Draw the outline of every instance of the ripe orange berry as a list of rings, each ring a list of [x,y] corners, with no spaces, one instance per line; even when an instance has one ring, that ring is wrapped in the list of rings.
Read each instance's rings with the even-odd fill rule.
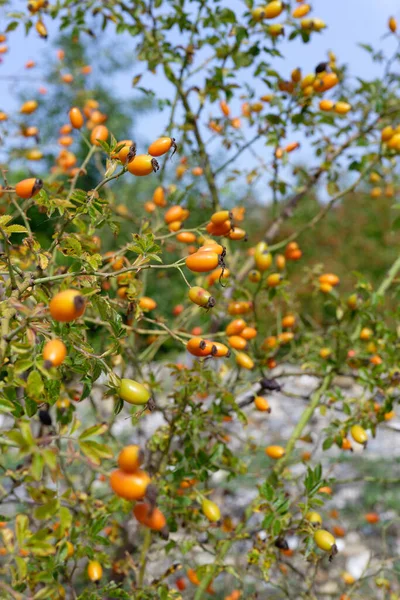
[[[231,230],[232,228],[232,224],[230,220],[228,220],[218,225],[211,222],[207,224],[206,229],[207,232],[212,235],[219,236],[227,235]]]
[[[332,528],[332,530],[335,536],[340,538],[345,537],[346,533],[345,529],[343,527],[336,525],[335,524]]]
[[[371,513],[369,513],[365,514],[365,519],[368,523],[373,524],[375,524],[379,522],[380,520],[380,518],[378,514],[373,512]]]
[[[239,241],[245,239],[247,235],[246,231],[240,227],[234,226],[231,230],[228,235],[229,239],[233,240],[234,241]]]
[[[332,88],[337,85],[339,81],[337,76],[336,73],[326,73],[322,78],[322,84],[319,90],[317,91],[322,91],[320,92],[326,91]]]
[[[155,205],[161,207],[165,207],[167,203],[166,201],[164,188],[162,186],[158,186],[155,190],[153,194],[153,201]]]
[[[250,327],[246,326],[240,333],[240,336],[246,340],[250,340],[255,338],[257,335],[257,331],[254,327]]]
[[[324,111],[328,111],[332,110],[335,104],[334,103],[332,100],[324,99],[320,101],[319,106],[320,110]]]
[[[282,322],[282,327],[285,328],[291,328],[295,325],[296,321],[296,317],[294,315],[290,314],[283,317]]]
[[[199,254],[201,252],[215,252],[218,254],[222,254],[224,251],[224,247],[216,242],[216,241],[212,240],[208,241],[208,239],[198,250]]]
[[[254,400],[255,405],[257,409],[257,410],[270,413],[271,409],[268,400],[261,396],[256,396]]]
[[[373,332],[372,329],[365,327],[361,330],[361,331],[359,336],[361,340],[366,341],[371,340],[369,339],[373,336]]]
[[[250,370],[254,368],[254,363],[250,356],[243,352],[238,352],[236,356],[236,363],[242,368]]]
[[[197,176],[201,176],[203,173],[203,168],[198,166],[197,166],[192,169],[192,175]]]
[[[61,76],[61,80],[65,83],[72,83],[74,79],[72,74],[68,73],[66,74],[64,74]]]
[[[172,232],[174,232],[179,231],[179,230],[182,226],[182,221],[174,221],[169,224],[168,229]]]
[[[246,326],[246,322],[242,319],[240,318],[232,321],[228,324],[225,330],[226,334],[229,336],[240,335],[240,334]]]
[[[184,208],[179,205],[174,205],[169,208],[166,212],[164,216],[165,223],[170,224],[170,223],[183,220],[184,212]]]
[[[346,102],[340,101],[341,102],[337,102],[334,107],[334,111],[338,114],[343,115],[348,113],[351,109],[352,108],[350,104]]]
[[[72,289],[68,289],[56,294],[52,299],[49,306],[51,316],[55,320],[61,322],[70,322],[80,317],[84,313],[86,305],[84,297],[76,290]]]
[[[391,125],[384,127],[381,132],[381,139],[383,142],[387,142],[388,141],[395,135],[395,131]]]
[[[136,518],[138,522],[155,531],[159,531],[163,530],[166,526],[166,520],[162,512],[156,507],[152,507],[149,503],[145,502],[141,502],[136,504],[133,510],[133,513]]]
[[[53,366],[53,367],[61,365],[65,359],[67,352],[66,347],[62,341],[58,339],[54,339],[49,341],[44,345],[43,352],[43,358],[46,364],[47,362],[49,367]]]
[[[131,147],[135,145],[134,144],[133,140],[123,140],[119,142],[118,141],[116,148],[120,147],[120,150],[111,154],[111,158],[120,160],[124,164],[127,160],[128,156],[131,151]]]
[[[100,144],[98,140],[102,141],[106,141],[108,137],[109,133],[109,132],[107,127],[103,125],[96,125],[98,126],[94,127],[92,131],[90,136],[90,140],[93,145],[100,146]]]
[[[139,306],[142,310],[146,311],[150,311],[155,309],[157,306],[157,304],[152,298],[144,296],[139,299]]]
[[[156,205],[151,201],[148,201],[144,203],[144,210],[149,213],[153,213],[156,209]]]
[[[320,276],[319,279],[320,284],[327,284],[333,287],[338,285],[340,281],[339,277],[337,275],[329,273],[327,273]]]
[[[35,100],[31,100],[23,103],[21,107],[20,112],[23,114],[31,114],[37,110],[38,106],[38,102]]]
[[[295,150],[300,147],[300,146],[299,142],[292,142],[288,144],[284,149],[285,152],[289,153]]]
[[[272,445],[265,448],[265,452],[270,458],[275,459],[279,459],[283,457],[285,453],[285,449],[281,446],[276,445]]]
[[[191,331],[191,335],[192,335],[196,337],[201,336],[202,332],[202,328],[198,326],[195,326]]]
[[[61,136],[58,141],[59,144],[64,147],[67,147],[71,146],[73,142],[73,138],[70,136]]]
[[[261,8],[262,9],[264,14],[262,18],[271,19],[275,18],[281,14],[284,8],[284,7],[283,3],[279,0],[273,0]]]
[[[269,275],[266,282],[268,287],[269,287],[273,288],[278,286],[281,282],[283,278],[281,274],[279,273],[275,273],[270,275]]]
[[[176,237],[177,241],[181,242],[182,243],[191,244],[195,242],[196,238],[195,234],[192,232],[180,232],[182,233],[178,233]]]
[[[128,163],[128,171],[136,176],[144,176],[148,175],[153,172],[155,172],[159,169],[159,165],[157,161],[150,155],[143,155],[137,155],[132,161]]]
[[[172,156],[176,152],[177,148],[174,138],[166,137],[159,138],[149,146],[148,151],[149,154],[154,157],[158,157],[163,155],[170,150],[172,146],[173,150]]]
[[[311,8],[309,4],[304,3],[294,9],[292,13],[292,17],[295,18],[301,18],[305,16],[310,12]]]
[[[219,257],[220,255],[213,251],[207,252],[199,252],[199,251],[187,257],[185,262],[188,269],[194,272],[208,272],[214,270],[218,266],[219,262]]]
[[[193,569],[188,569],[187,571],[187,575],[189,580],[192,584],[197,586],[200,585],[200,581],[196,573]]]
[[[234,335],[229,337],[228,338],[228,342],[231,347],[237,350],[243,350],[245,349],[247,345],[247,340],[242,337],[238,335]]]
[[[278,340],[276,336],[270,336],[264,339],[262,346],[261,346],[263,350],[267,350],[272,349],[276,347],[278,343]]]
[[[230,114],[230,109],[227,103],[223,100],[221,101],[220,102],[220,108],[224,116],[228,117]]]
[[[258,271],[254,269],[249,272],[248,277],[249,281],[250,281],[253,283],[258,283],[261,279],[261,273]]]
[[[200,337],[193,337],[187,342],[186,349],[193,355],[199,357],[204,357],[212,355],[215,347],[213,342],[204,339]]]
[[[40,191],[43,186],[43,182],[41,179],[33,178],[29,178],[20,181],[16,184],[15,189],[17,196],[24,199],[28,199],[35,196]]]
[[[389,18],[388,25],[389,28],[392,33],[396,33],[397,29],[397,21],[393,16]]]
[[[119,468],[111,473],[110,480],[110,484],[115,494],[122,498],[129,500],[141,500],[145,495],[147,488],[151,481],[151,480],[147,473],[139,469],[132,473],[126,473]]]
[[[144,454],[140,447],[136,445],[128,445],[122,449],[118,457],[118,465],[121,470],[126,473],[133,473],[138,470],[143,461]]]
[[[217,357],[215,358],[222,357],[228,357],[230,356],[230,352],[229,348],[225,345],[219,342],[213,342],[212,356]]]
[[[276,266],[279,271],[281,271],[285,269],[286,265],[286,260],[284,255],[278,254],[275,259]]]
[[[231,220],[233,217],[231,212],[227,210],[223,210],[217,212],[212,215],[210,221],[216,225],[220,225],[226,221]]]
[[[71,124],[74,129],[81,129],[84,123],[84,119],[82,114],[78,107],[73,107],[69,112],[69,117]]]

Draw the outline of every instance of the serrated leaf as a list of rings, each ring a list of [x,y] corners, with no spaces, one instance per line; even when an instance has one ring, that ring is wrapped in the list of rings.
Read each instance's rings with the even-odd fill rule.
[[[0,227],[4,228],[9,221],[12,220],[12,216],[10,215],[2,215],[4,216],[0,216]]]
[[[11,225],[6,227],[5,230],[8,233],[6,234],[19,233],[28,233],[26,227],[16,224],[15,225]]]

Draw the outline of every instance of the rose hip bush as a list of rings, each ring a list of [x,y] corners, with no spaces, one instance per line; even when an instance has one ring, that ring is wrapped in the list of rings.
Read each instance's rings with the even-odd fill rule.
[[[87,77],[98,64],[76,64],[67,72],[65,50],[58,50],[59,86],[68,86],[75,101],[53,126],[56,155],[42,145],[36,117],[46,90],[29,84],[30,96],[12,113],[0,111],[0,125],[9,160],[3,164],[0,194],[0,370],[1,452],[0,594],[2,598],[54,599],[59,598],[224,598],[399,598],[396,576],[396,524],[382,519],[377,511],[364,514],[369,527],[381,532],[384,542],[359,580],[345,571],[331,594],[320,587],[329,578],[339,579],[341,526],[328,527],[335,491],[337,458],[364,447],[394,417],[398,396],[398,315],[392,310],[400,268],[398,257],[373,288],[365,273],[354,274],[352,294],[342,294],[339,275],[302,260],[302,234],[319,227],[326,215],[358,190],[369,191],[372,202],[392,197],[395,215],[400,146],[399,41],[396,19],[390,18],[379,50],[364,46],[380,75],[370,80],[351,79],[332,51],[307,69],[281,60],[291,43],[312,44],[327,26],[306,2],[229,5],[219,2],[81,2],[32,0],[23,8],[4,2],[7,18],[0,44],[5,66],[16,29],[45,38],[62,29],[76,44],[83,36],[90,47],[106,36],[134,48],[133,92],[149,97],[162,113],[164,128],[148,143],[133,139],[129,131],[116,139],[100,101],[76,75]],[[277,445],[267,428],[274,418],[270,399],[278,392],[305,406],[292,429]],[[307,222],[285,237],[282,232],[304,200],[322,185],[328,197]],[[235,510],[224,500],[225,484],[241,498],[241,485],[256,454],[260,460],[250,499]],[[266,224],[246,226],[251,188],[265,204]],[[317,385],[307,397],[285,391],[286,377],[299,378],[311,374]],[[244,437],[254,412],[264,415],[263,446]],[[363,391],[355,397],[345,396],[337,383],[344,375]],[[386,487],[400,482],[392,473],[360,478]],[[37,65],[32,59],[25,64],[32,74]],[[319,316],[307,311],[306,297]],[[33,226],[47,226],[47,237]],[[301,165],[303,148],[309,158]]]

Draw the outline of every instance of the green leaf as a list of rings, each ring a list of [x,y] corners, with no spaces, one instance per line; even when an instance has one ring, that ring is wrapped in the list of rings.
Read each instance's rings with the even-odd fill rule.
[[[93,441],[84,441],[79,444],[81,450],[83,454],[89,458],[95,465],[100,465],[102,459],[107,458],[112,458],[113,454],[112,450],[108,446],[97,443]]]
[[[46,450],[42,450],[42,456],[46,465],[51,471],[55,471],[57,468],[57,455],[54,451],[49,449],[44,449]]]
[[[108,426],[105,422],[101,424],[92,426],[81,433],[79,437],[79,440],[84,440],[90,437],[103,434],[108,430]]]
[[[14,404],[8,400],[3,396],[0,396],[0,412],[8,413],[9,412],[14,410]]]
[[[15,520],[15,531],[18,544],[22,548],[24,545],[25,539],[28,533],[28,526],[29,524],[28,515],[18,514]]]
[[[264,482],[260,487],[260,495],[266,499],[268,501],[272,501],[274,497],[274,491],[273,487],[266,482]]]
[[[72,524],[72,514],[68,508],[64,507],[60,507],[59,513],[60,523],[61,532],[65,532],[65,530],[69,530]]]
[[[17,21],[12,21],[7,25],[6,32],[14,31],[19,26],[19,22]]]
[[[27,546],[33,555],[41,556],[46,557],[44,556],[49,556],[55,554],[56,550],[54,545],[47,542],[41,541],[35,541],[33,542],[28,542]]]
[[[26,561],[21,557],[15,555],[14,560],[16,564],[18,573],[18,579],[22,581],[26,579],[28,565]]]
[[[37,452],[33,455],[32,462],[30,469],[30,472],[35,481],[40,481],[42,478],[44,466],[44,460],[42,456]]]
[[[16,224],[15,225],[11,225],[5,228],[5,230],[7,234],[18,233],[28,233],[28,230],[23,226]]]
[[[124,406],[124,402],[121,398],[117,398],[115,402],[114,409],[114,415],[118,415],[122,410]]]
[[[19,422],[19,427],[22,436],[28,446],[33,446],[35,445],[35,441],[34,437],[32,433],[30,422],[23,420]]]
[[[28,396],[35,400],[43,401],[44,384],[41,376],[38,371],[30,371],[27,381],[26,392]]]
[[[43,520],[49,519],[55,515],[59,509],[59,501],[56,497],[56,499],[51,500],[45,504],[35,508],[34,512],[34,516],[36,519]]]

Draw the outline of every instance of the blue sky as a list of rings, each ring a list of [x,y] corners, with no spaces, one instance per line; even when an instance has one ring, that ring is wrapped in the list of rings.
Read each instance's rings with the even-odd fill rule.
[[[329,27],[320,35],[315,35],[311,44],[304,44],[297,39],[290,43],[284,43],[281,47],[286,59],[277,59],[276,66],[280,72],[289,74],[294,67],[301,66],[304,73],[313,71],[316,63],[325,59],[327,50],[332,50],[336,53],[339,65],[346,62],[349,66],[350,75],[369,78],[379,74],[379,66],[372,63],[365,51],[358,47],[358,42],[368,43],[375,47],[382,47],[387,52],[393,52],[395,45],[393,38],[382,40],[382,36],[388,31],[387,26],[388,17],[393,14],[400,21],[400,0],[337,0],[333,2],[325,0],[314,0],[311,4],[313,8],[312,16],[323,18]],[[7,76],[29,76],[35,81],[34,85],[40,87],[40,57],[55,51],[50,41],[56,36],[56,29],[50,19],[46,17],[44,19],[49,28],[50,40],[46,41],[40,39],[33,29],[27,38],[21,28],[9,34],[9,52],[3,56],[3,62],[0,66],[0,109],[9,112],[17,108],[15,94],[17,84],[2,77]],[[169,115],[162,113],[153,113],[148,117],[142,118],[139,133],[149,139],[163,134]],[[131,86],[132,77],[141,70],[137,62],[125,75],[116,77],[114,85],[119,94],[131,97],[138,93]],[[160,81],[158,77],[149,75],[143,83],[157,92],[160,88]],[[38,68],[27,72],[23,65],[31,58],[37,61]],[[23,0],[15,0],[11,3],[13,10],[20,10],[27,5]],[[245,9],[244,4],[238,0],[230,0],[229,5],[240,11]],[[0,25],[5,22],[5,9],[0,7]],[[307,148],[303,146],[304,159],[308,159]],[[262,83],[260,95],[267,91]],[[216,106],[213,114],[220,114]]]

